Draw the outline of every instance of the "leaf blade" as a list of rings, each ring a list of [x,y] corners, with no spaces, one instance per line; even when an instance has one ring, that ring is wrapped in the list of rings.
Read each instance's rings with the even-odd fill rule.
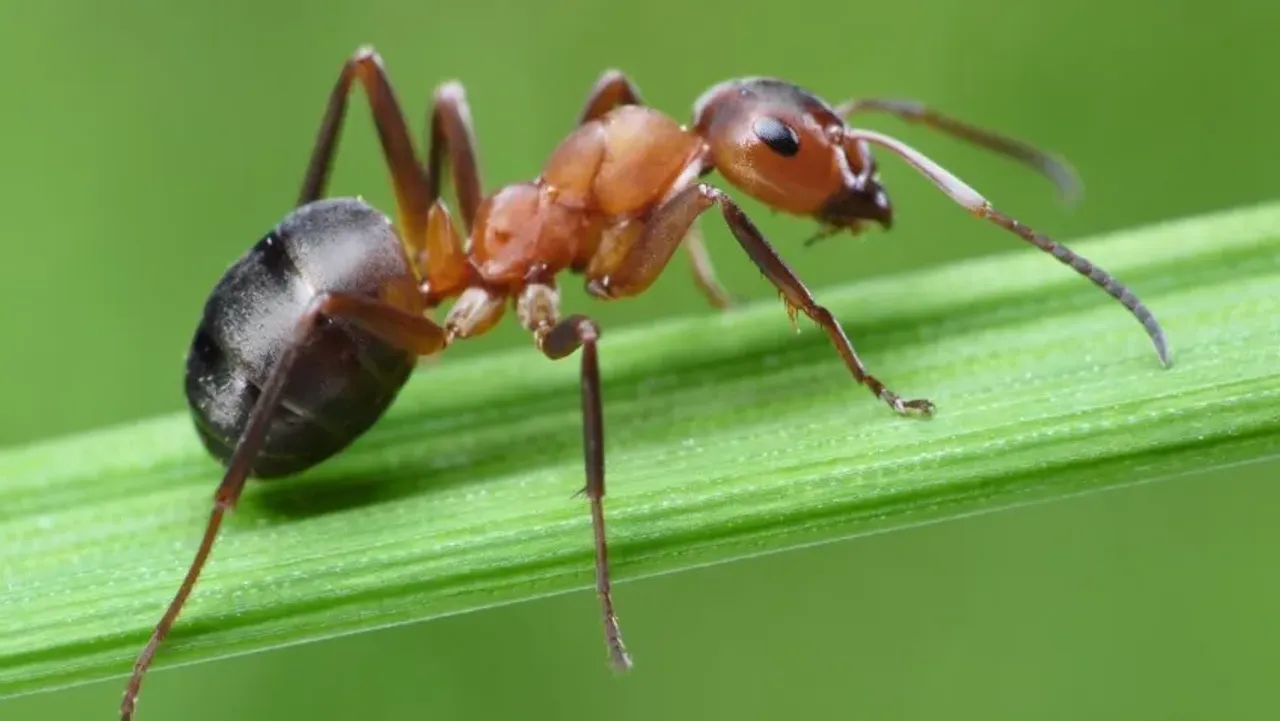
[[[1265,458],[1275,453],[1280,387],[1280,203],[1168,223],[1083,242],[1077,249],[1135,288],[1166,326],[1175,359],[1172,370],[1160,369],[1138,325],[1088,283],[1036,252],[1012,253],[816,293],[843,321],[871,369],[905,397],[928,396],[940,406],[934,421],[901,420],[849,379],[820,332],[794,334],[776,304],[605,335],[602,347],[610,490],[607,501],[615,575],[625,579],[1022,503]],[[384,422],[339,459],[298,479],[253,485],[230,521],[191,603],[159,657],[157,668],[437,616],[590,586],[590,532],[584,503],[569,496],[582,484],[576,361],[537,363],[524,349],[426,369],[414,378]],[[0,580],[0,697],[124,674],[186,567],[218,476],[182,414],[0,452]],[[616,591],[625,630],[626,584]],[[642,659],[644,639],[628,639]]]

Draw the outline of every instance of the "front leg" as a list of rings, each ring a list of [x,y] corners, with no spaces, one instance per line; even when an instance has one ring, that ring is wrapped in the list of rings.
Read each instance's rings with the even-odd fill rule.
[[[617,107],[625,105],[645,105],[637,86],[622,71],[611,69],[604,72],[594,85],[579,117],[578,125],[597,120]],[[682,241],[688,255],[695,285],[713,307],[723,310],[730,308],[734,300],[717,279],[715,269],[705,245],[700,229],[695,220]]]
[[[798,312],[803,312],[825,331],[854,378],[900,414],[917,413],[928,416],[934,412],[934,405],[926,399],[904,400],[869,373],[837,319],[824,307],[818,304],[803,282],[785,263],[736,203],[720,190],[703,183],[698,183],[682,191],[658,209],[642,229],[622,237],[627,245],[608,248],[608,261],[589,267],[587,291],[594,296],[609,299],[636,295],[649,287],[660,274],[691,225],[703,213],[719,202],[726,221],[736,239],[765,276],[780,291],[792,320]]]

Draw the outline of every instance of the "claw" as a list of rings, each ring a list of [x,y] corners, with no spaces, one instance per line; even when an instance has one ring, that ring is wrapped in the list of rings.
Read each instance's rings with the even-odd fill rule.
[[[903,416],[910,415],[914,413],[926,418],[932,417],[936,409],[935,405],[927,399],[915,399],[903,401],[900,396],[885,389],[880,394],[880,398],[888,404],[894,411]]]

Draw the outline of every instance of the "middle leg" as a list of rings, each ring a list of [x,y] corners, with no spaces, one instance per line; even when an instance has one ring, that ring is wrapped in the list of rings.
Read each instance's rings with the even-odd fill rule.
[[[613,604],[607,554],[603,500],[605,489],[604,434],[597,345],[600,329],[591,319],[579,314],[560,320],[558,292],[552,285],[531,284],[522,291],[517,302],[517,310],[522,325],[533,333],[537,347],[544,355],[553,360],[564,358],[581,348],[581,390],[586,483],[583,490],[590,503],[595,548],[597,593],[600,600],[606,641],[613,666],[620,670],[628,670],[633,664],[624,644]]]

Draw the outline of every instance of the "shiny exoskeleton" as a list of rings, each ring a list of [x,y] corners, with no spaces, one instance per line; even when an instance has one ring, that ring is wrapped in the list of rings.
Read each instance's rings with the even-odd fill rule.
[[[304,205],[289,215],[229,268],[211,292],[187,359],[186,392],[197,432],[212,456],[228,463],[277,359],[293,340],[297,323],[320,292],[339,292],[366,296],[415,299],[417,280],[394,229],[383,214],[354,199],[332,199]],[[287,476],[318,464],[349,445],[380,418],[416,366],[417,355],[384,340],[346,319],[333,319],[315,325],[281,395],[265,440],[252,465],[250,475],[260,478]],[[406,304],[405,313],[420,312],[420,305]]]
[[[557,279],[564,273],[581,275],[588,294],[603,301],[634,296],[648,289],[683,245],[699,286],[714,306],[731,304],[712,269],[695,222],[717,205],[735,240],[780,294],[792,319],[801,312],[824,330],[855,381],[900,414],[933,414],[928,399],[904,400],[867,371],[838,320],[823,307],[727,193],[701,180],[716,170],[729,184],[775,209],[815,219],[827,234],[861,231],[868,222],[890,227],[893,212],[869,147],[874,144],[899,156],[965,209],[1053,255],[1112,295],[1144,325],[1163,363],[1169,363],[1163,331],[1138,298],[1099,267],[994,208],[983,196],[921,153],[889,136],[845,124],[856,112],[879,111],[933,127],[1033,166],[1072,193],[1075,179],[1067,167],[1039,150],[902,100],[855,99],[834,107],[790,83],[770,78],[745,78],[718,84],[698,98],[690,127],[644,105],[634,85],[618,71],[605,72],[591,92],[576,129],[553,150],[537,178],[483,193],[468,104],[461,84],[448,81],[435,91],[425,163],[420,160],[379,56],[365,48],[347,60],[329,101],[295,210],[230,269],[211,294],[188,360],[187,390],[200,437],[226,468],[197,556],[135,665],[120,711],[130,720],[143,676],[190,593],[210,553],[225,513],[235,506],[249,476],[270,477],[302,471],[337,453],[372,425],[393,400],[418,357],[437,354],[459,340],[480,336],[496,325],[510,306],[543,355],[554,360],[580,352],[586,498],[592,516],[596,578],[607,646],[616,668],[630,667],[612,602],[604,518],[604,443],[597,324],[585,315],[561,315]],[[322,200],[352,85],[357,80],[366,90],[396,197],[396,224],[358,199]],[[446,158],[455,188],[462,231],[439,196]],[[430,311],[451,301],[443,323],[432,320]]]

